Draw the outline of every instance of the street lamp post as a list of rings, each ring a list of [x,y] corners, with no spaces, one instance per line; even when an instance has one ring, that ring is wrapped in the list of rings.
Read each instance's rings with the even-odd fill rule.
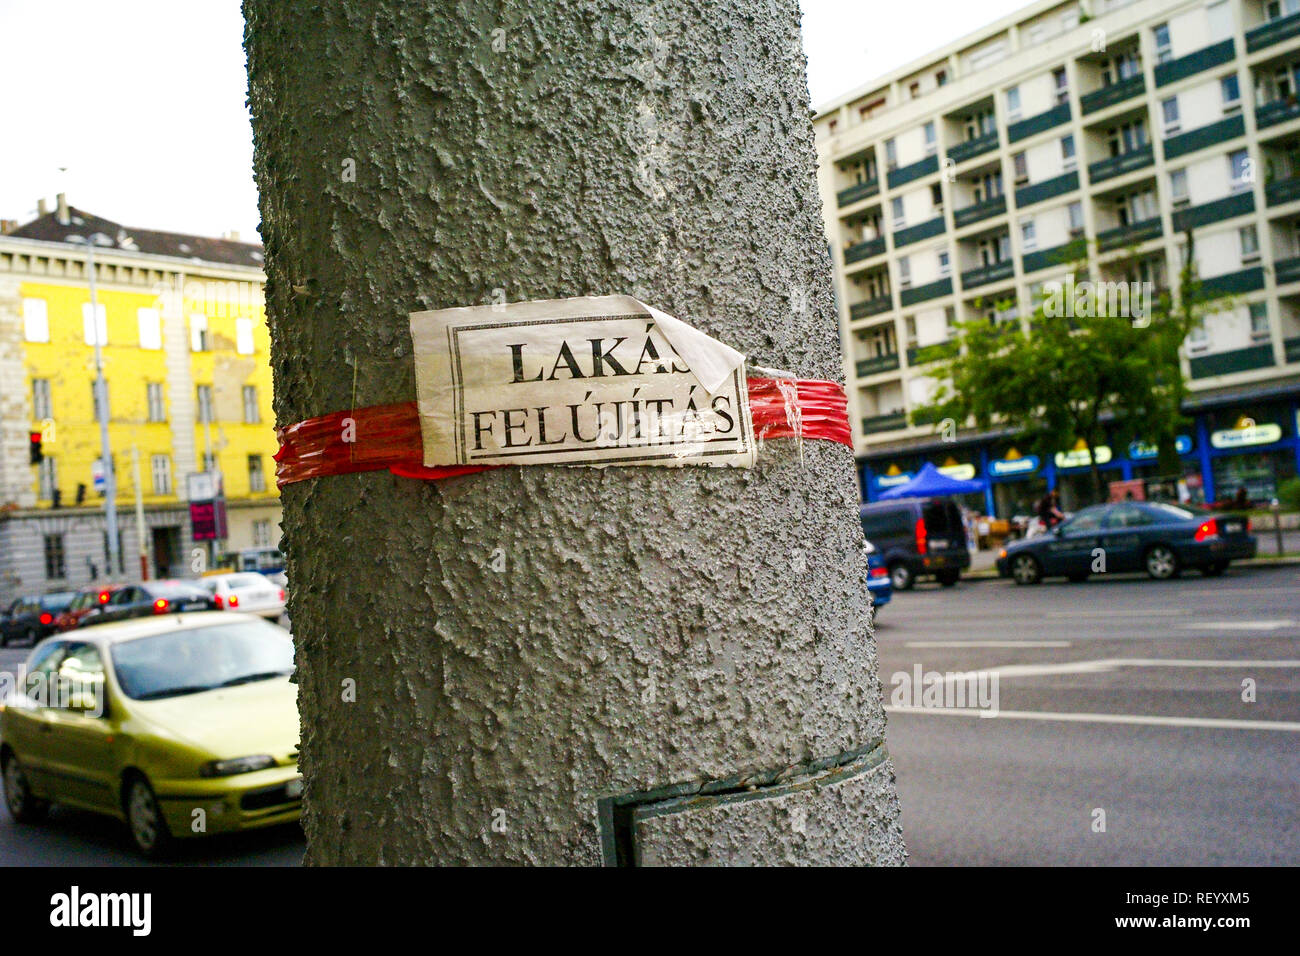
[[[96,373],[97,417],[100,431],[101,455],[105,486],[105,521],[109,574],[121,570],[116,507],[116,479],[111,450],[108,423],[109,417],[107,388],[104,373],[102,349],[97,307],[94,255],[95,235],[89,235],[86,239],[91,325],[93,336]]]

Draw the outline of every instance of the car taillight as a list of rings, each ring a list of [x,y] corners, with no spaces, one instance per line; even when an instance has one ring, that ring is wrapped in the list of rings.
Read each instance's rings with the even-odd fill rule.
[[[166,613],[169,607],[169,603],[168,600],[160,598],[153,603],[153,607],[154,613],[159,614]]]
[[[1202,523],[1195,532],[1194,540],[1198,542],[1202,542],[1212,538],[1218,538],[1217,519],[1211,519]]]
[[[231,594],[228,599],[229,607],[233,608],[238,606],[239,602],[237,595]]]
[[[111,595],[109,591],[105,590],[98,593],[98,602],[101,604],[107,604],[110,599]]]
[[[887,568],[883,566],[880,567],[872,568],[869,573],[870,578],[878,578],[887,577],[889,572]]]
[[[224,600],[222,596],[218,594],[213,596],[213,600],[217,609],[224,609]]]
[[[918,518],[915,527],[916,546],[918,554],[923,555],[927,553],[927,531],[924,518]]]
[[[1249,533],[1253,530],[1252,520],[1248,517],[1246,520],[1245,527],[1246,532]]]
[[[286,593],[284,589],[279,589],[278,593],[279,595],[279,601],[284,602],[286,598]]]
[[[53,616],[48,613],[42,613],[39,618],[40,624],[48,626],[53,622]]]

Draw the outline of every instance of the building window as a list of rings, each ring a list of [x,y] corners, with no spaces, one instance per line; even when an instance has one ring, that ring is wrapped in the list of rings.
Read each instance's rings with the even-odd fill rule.
[[[1238,75],[1234,73],[1221,78],[1221,92],[1224,112],[1228,112],[1239,109],[1241,105]]]
[[[945,277],[951,274],[950,255],[948,251],[939,251],[938,255],[939,275]]]
[[[250,355],[254,353],[253,320],[248,318],[237,318],[235,322],[236,328],[236,350],[239,355]]]
[[[190,317],[191,346],[192,352],[203,352],[209,350],[208,326],[206,315],[197,314]]]
[[[255,492],[262,492],[266,490],[265,479],[262,464],[262,455],[249,455],[247,459],[248,473],[250,491]]]
[[[1036,225],[1034,219],[1026,220],[1021,223],[1022,241],[1022,247],[1025,251],[1036,249]]]
[[[914,81],[909,84],[909,97],[914,100],[920,96],[920,85],[919,81]]]
[[[1057,106],[1062,105],[1068,102],[1069,97],[1067,72],[1065,68],[1058,68],[1053,71],[1053,77]]]
[[[1237,192],[1249,189],[1253,176],[1251,176],[1251,166],[1247,150],[1243,149],[1234,151],[1229,155],[1230,177],[1230,185],[1233,192]]]
[[[944,203],[941,184],[935,182],[931,187],[931,193],[932,207],[936,213],[942,213]]]
[[[1082,204],[1076,201],[1069,204],[1067,211],[1068,220],[1070,232],[1074,234],[1082,233],[1084,229],[1084,221]]]
[[[1166,63],[1173,59],[1170,34],[1168,23],[1156,25],[1153,29],[1153,33],[1156,52],[1156,63]]]
[[[250,385],[242,386],[243,410],[244,422],[251,424],[259,423],[261,419],[256,386]]]
[[[1146,146],[1148,141],[1145,121],[1140,118],[1111,129],[1108,135],[1108,144],[1111,157],[1117,157],[1128,153]]]
[[[894,228],[902,228],[905,224],[904,204],[901,197],[894,197],[891,201],[891,212]]]
[[[1271,337],[1267,307],[1267,302],[1257,302],[1249,306],[1251,333],[1252,340],[1267,339]]]
[[[212,385],[198,385],[196,390],[197,404],[197,419],[200,424],[212,423],[213,419]]]
[[[1028,181],[1026,156],[1024,152],[1018,152],[1012,156],[1013,164],[1014,180],[1017,185],[1022,184]]]
[[[271,520],[269,519],[255,519],[252,524],[253,547],[273,547]]]
[[[1265,8],[1267,21],[1271,21],[1300,12],[1300,0],[1269,0]]]
[[[83,333],[85,345],[94,346],[98,339],[98,344],[102,346],[107,345],[106,307],[100,303],[95,307],[93,319],[90,303],[84,303],[82,307],[83,317]]]
[[[1020,92],[1018,86],[1009,88],[1006,92],[1005,96],[1008,122],[1012,122],[1017,121],[1020,117],[1021,103]]]
[[[1195,351],[1203,351],[1208,347],[1209,343],[1207,331],[1205,327],[1204,319],[1198,321],[1191,329],[1189,333],[1188,342],[1189,349]]]
[[[140,348],[150,350],[160,350],[162,346],[161,325],[161,317],[158,309],[146,308],[139,308],[137,312],[139,342]]]
[[[34,298],[24,298],[23,303],[24,337],[27,342],[42,343],[48,343],[50,339],[47,305],[46,300]]]
[[[1060,140],[1061,148],[1063,170],[1068,171],[1075,169],[1077,163],[1074,139],[1072,134],[1068,134]]]
[[[835,134],[838,124],[837,120],[832,119],[828,122],[827,127],[828,133],[832,135]],[[195,351],[199,351],[196,348]]]
[[[169,455],[152,455],[151,460],[151,468],[153,493],[157,495],[168,495],[172,494],[171,471],[171,463]]]
[[[108,381],[101,382],[97,379],[91,382],[93,415],[96,422],[101,421],[101,385],[104,402],[103,419],[111,418],[111,400],[109,396]]]
[[[887,170],[892,170],[896,169],[898,164],[897,159],[896,143],[895,139],[891,138],[885,141],[885,149]]]
[[[936,85],[941,87],[947,84],[948,80],[948,76],[946,70],[937,70],[935,75]]]
[[[1176,204],[1189,202],[1187,174],[1185,169],[1169,171],[1170,194],[1172,202]]]
[[[163,389],[163,385],[159,383],[146,383],[148,421],[155,423],[166,421]]]
[[[937,140],[935,123],[931,121],[924,124],[923,131],[926,151],[927,155],[934,153],[937,149]]]
[[[56,460],[47,454],[38,466],[38,495],[40,500],[47,501],[52,501],[57,487],[57,471]]]
[[[1179,107],[1177,97],[1171,97],[1162,101],[1161,106],[1164,136],[1168,137],[1176,133],[1181,129]]]
[[[1241,254],[1241,261],[1245,263],[1259,259],[1259,247],[1256,226],[1252,224],[1239,228],[1239,238]]]
[[[32,380],[33,408],[33,415],[34,419],[42,421],[53,417],[50,380],[43,378]]]
[[[46,579],[62,579],[66,577],[66,566],[64,544],[64,535],[60,534],[43,534],[45,574]]]
[[[902,256],[897,259],[897,264],[900,288],[907,288],[911,286],[910,265],[910,258],[907,256]]]

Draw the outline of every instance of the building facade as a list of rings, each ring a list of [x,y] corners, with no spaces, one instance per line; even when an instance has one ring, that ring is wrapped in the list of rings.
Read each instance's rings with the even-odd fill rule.
[[[1193,423],[1179,439],[1183,476],[1185,493],[1198,502],[1225,499],[1244,487],[1253,502],[1269,501],[1300,462],[1300,0],[1044,0],[835,101],[816,113],[820,189],[835,269],[850,409],[865,501],[905,480],[928,460],[955,475],[989,479],[988,494],[970,504],[1001,518],[1026,513],[1047,487],[1059,487],[1067,507],[1087,500],[1089,450],[1063,435],[1061,451],[1045,461],[1021,452],[1010,435],[912,419],[935,395],[934,364],[955,352],[957,323],[975,319],[1026,323],[1046,293],[1066,283],[1086,255],[1092,280],[1151,283],[1159,290],[1180,274],[1190,227],[1198,273],[1207,291],[1231,296],[1185,341],[1183,361],[1192,396],[1184,409]],[[1155,476],[1154,450],[1140,438],[1117,435],[1093,452],[1107,481]]]
[[[218,471],[226,499],[228,533],[224,551],[278,545],[280,510],[274,478],[275,441],[260,246],[244,242],[131,229],[71,207],[60,197],[58,207],[0,235],[0,608],[18,594],[64,589],[94,582],[140,576],[142,553],[150,576],[193,576],[197,550],[205,567],[210,558],[208,543],[194,541],[187,496],[190,475]],[[104,510],[106,470],[102,461],[94,350],[97,335],[102,349],[118,519],[120,566],[110,567]],[[97,314],[91,315],[86,239],[94,239]],[[39,435],[43,461],[33,464],[32,434]],[[143,507],[144,528],[137,526],[137,490]]]

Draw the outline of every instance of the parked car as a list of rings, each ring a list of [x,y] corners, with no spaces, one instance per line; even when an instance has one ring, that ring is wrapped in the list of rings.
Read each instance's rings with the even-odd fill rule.
[[[119,584],[86,587],[78,590],[69,607],[56,616],[54,623],[56,630],[60,632],[71,630],[82,625],[88,618],[99,614],[103,608],[124,585]]]
[[[147,616],[220,609],[213,596],[193,584],[176,580],[163,579],[124,585],[95,613],[83,619],[81,627]]]
[[[0,646],[6,646],[12,641],[22,640],[32,645],[55,631],[55,620],[71,603],[75,595],[74,591],[60,591],[41,595],[28,595],[17,598],[0,618]]]
[[[285,589],[274,584],[266,575],[255,572],[240,572],[236,573],[212,575],[198,580],[195,584],[214,597],[219,607],[255,614],[273,620],[278,620],[285,612]]]
[[[1246,515],[1215,513],[1184,504],[1127,501],[1084,508],[1043,536],[1009,544],[998,553],[997,568],[1002,577],[1010,576],[1020,585],[1036,584],[1045,577],[1063,576],[1072,581],[1084,581],[1094,572],[1144,571],[1157,581],[1177,577],[1183,568],[1195,567],[1208,577],[1222,574],[1232,560],[1254,557],[1257,546]]]
[[[291,642],[285,630],[248,614],[196,613],[166,619],[139,619],[61,634],[41,642],[28,657],[26,679],[0,715],[0,767],[7,810],[19,825],[42,820],[51,802],[99,812],[126,822],[137,849],[148,858],[164,855],[173,840],[197,835],[193,822],[202,811],[205,834],[251,829],[298,819],[303,785],[297,766],[299,733]]]
[[[965,528],[960,510],[950,498],[928,498],[909,498],[865,504],[860,508],[860,518],[865,537],[879,549],[891,579],[892,590],[910,590],[918,578],[932,575],[945,587],[956,585],[963,570],[971,565]]]
[[[236,571],[252,571],[268,574],[285,571],[286,563],[284,556],[277,548],[270,547],[243,549],[236,556]]]
[[[882,554],[870,541],[866,541],[865,546],[868,557],[868,590],[872,599],[871,624],[874,626],[878,617],[880,608],[889,603],[892,597],[892,587],[890,575]]]

